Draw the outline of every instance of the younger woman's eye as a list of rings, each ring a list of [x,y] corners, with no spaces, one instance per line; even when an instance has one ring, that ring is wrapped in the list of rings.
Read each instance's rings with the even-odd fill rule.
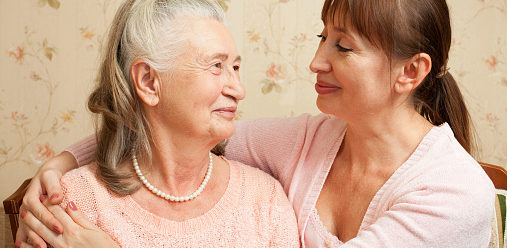
[[[327,37],[321,34],[318,34],[317,37],[320,38],[321,42],[324,42],[325,41]]]
[[[341,44],[336,44],[336,46],[340,52],[349,52],[353,50],[349,48],[346,48],[340,45]]]

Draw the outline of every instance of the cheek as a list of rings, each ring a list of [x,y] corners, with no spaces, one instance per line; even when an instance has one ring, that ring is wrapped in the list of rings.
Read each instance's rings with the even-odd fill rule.
[[[221,94],[221,89],[219,81],[214,75],[210,77],[204,77],[194,78],[190,83],[190,81],[179,90],[181,92],[181,96],[191,107],[192,105],[195,110],[200,109],[209,108],[213,103],[217,101]]]

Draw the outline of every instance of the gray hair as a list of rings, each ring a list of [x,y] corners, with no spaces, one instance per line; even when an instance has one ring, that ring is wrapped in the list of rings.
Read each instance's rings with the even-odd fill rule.
[[[125,26],[120,43],[120,61],[123,62],[123,70],[126,76],[130,71],[130,66],[135,59],[142,58],[157,71],[163,71],[170,67],[173,60],[182,52],[181,45],[185,38],[181,35],[185,27],[177,22],[176,16],[205,17],[213,18],[221,22],[225,19],[224,12],[216,2],[203,0],[147,0],[143,1],[128,1],[133,3],[126,20]]]
[[[178,17],[186,16],[193,17],[208,17],[224,23],[225,15],[219,4],[213,0],[127,0],[119,7],[109,31],[107,43],[104,47],[103,56],[97,80],[98,84],[88,99],[88,108],[94,113],[99,115],[96,121],[97,129],[97,151],[96,158],[98,166],[97,174],[99,179],[105,183],[106,187],[112,191],[121,195],[131,194],[137,190],[140,186],[132,167],[120,168],[120,164],[130,159],[134,147],[137,156],[146,159],[151,159],[150,138],[150,126],[144,113],[136,93],[130,73],[131,64],[137,59],[142,59],[149,65],[157,71],[165,71],[171,68],[173,62],[184,51],[183,43],[189,37],[182,37],[185,29]]]

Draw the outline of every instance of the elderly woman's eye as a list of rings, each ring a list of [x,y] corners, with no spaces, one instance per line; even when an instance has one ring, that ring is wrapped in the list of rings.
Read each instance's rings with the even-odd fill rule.
[[[222,63],[215,63],[213,66],[217,68],[220,68],[221,70],[222,66]]]
[[[233,66],[234,71],[239,71],[240,67],[239,65],[234,65],[236,66]]]

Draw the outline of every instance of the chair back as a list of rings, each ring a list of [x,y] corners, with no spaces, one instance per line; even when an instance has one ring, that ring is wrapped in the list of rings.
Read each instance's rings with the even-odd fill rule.
[[[31,178],[26,180],[25,180],[17,190],[10,196],[3,201],[4,211],[8,216],[10,221],[11,231],[14,241],[16,238],[16,232],[19,226],[18,218],[19,216],[19,210],[22,203],[22,200],[29,184],[31,180]]]

